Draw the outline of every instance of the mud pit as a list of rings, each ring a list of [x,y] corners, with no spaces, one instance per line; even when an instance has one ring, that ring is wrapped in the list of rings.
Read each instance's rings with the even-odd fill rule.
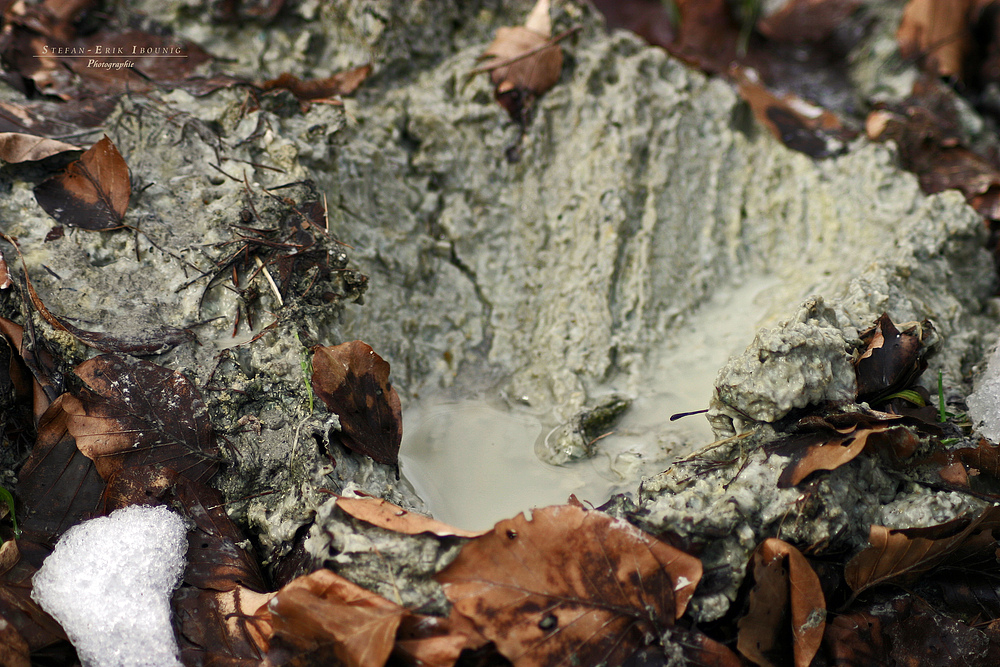
[[[701,75],[627,34],[607,34],[589,9],[562,4],[554,28],[583,24],[561,82],[542,99],[516,165],[504,153],[516,135],[484,79],[464,84],[465,75],[497,27],[519,23],[531,3],[461,2],[442,7],[389,2],[304,4],[260,41],[253,27],[218,30],[190,15],[184,3],[158,3],[144,9],[210,50],[231,55],[257,78],[293,71],[316,75],[378,55],[376,74],[344,109],[320,104],[301,114],[279,97],[248,113],[234,90],[197,98],[182,92],[124,99],[105,127],[144,190],[130,205],[130,218],[171,255],[127,234],[69,231],[60,241],[42,242],[52,223],[34,202],[29,181],[18,175],[5,184],[0,217],[26,250],[29,271],[48,307],[103,331],[196,325],[200,339],[227,341],[237,298],[218,287],[204,299],[184,261],[207,272],[250,199],[269,223],[279,224],[289,213],[263,190],[310,179],[281,193],[299,207],[328,198],[331,234],[352,247],[330,244],[332,304],[305,300],[280,309],[262,286],[256,334],[278,312],[279,325],[259,340],[218,357],[220,345],[182,346],[154,360],[189,375],[205,392],[213,422],[231,445],[229,467],[220,481],[232,517],[250,530],[255,546],[277,570],[297,548],[375,591],[385,586],[379,559],[388,554],[408,579],[406,605],[441,605],[440,589],[427,576],[454,555],[415,539],[357,538],[358,527],[331,508],[327,491],[371,493],[415,510],[428,509],[404,478],[336,444],[336,420],[318,411],[310,415],[300,364],[305,346],[363,339],[388,360],[407,415],[403,470],[439,516],[475,528],[534,504],[560,502],[571,491],[599,505],[614,491],[627,491],[609,509],[654,532],[673,531],[705,542],[704,567],[713,572],[691,605],[698,621],[719,619],[736,593],[750,551],[765,535],[850,550],[863,545],[871,522],[924,523],[948,520],[973,502],[920,488],[902,489],[864,460],[831,473],[806,516],[796,508],[796,491],[775,489],[778,466],[751,448],[774,434],[770,425],[799,407],[853,396],[850,356],[859,332],[885,310],[898,322],[931,318],[941,339],[926,378],[941,371],[951,392],[964,393],[997,319],[988,308],[994,276],[981,221],[956,192],[925,198],[912,175],[899,170],[893,148],[859,140],[841,157],[818,162],[786,148],[760,129],[728,83]],[[600,439],[592,459],[549,470],[533,458],[537,440],[611,394],[634,401],[611,437]],[[719,448],[719,454],[746,464],[733,485],[735,467],[695,475],[674,457],[757,426],[754,435]],[[669,413],[711,407],[711,434],[700,415],[669,425]],[[549,495],[528,496],[525,468],[554,473],[534,483]],[[90,352],[50,332],[70,360]],[[501,450],[509,478],[478,453]],[[563,481],[576,475],[592,485],[581,490]],[[445,450],[421,463],[421,450]]]

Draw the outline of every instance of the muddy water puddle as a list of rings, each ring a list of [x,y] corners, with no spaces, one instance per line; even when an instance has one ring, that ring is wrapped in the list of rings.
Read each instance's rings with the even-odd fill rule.
[[[655,474],[666,467],[670,460],[712,441],[712,432],[703,414],[670,421],[673,414],[707,408],[717,372],[727,359],[750,343],[759,324],[768,317],[780,279],[760,275],[717,293],[686,320],[653,354],[635,392],[635,400],[612,434],[601,439],[597,456],[560,467],[541,462],[534,449],[556,425],[520,409],[509,409],[497,400],[475,399],[456,401],[425,399],[404,411],[404,435],[400,456],[403,473],[437,519],[470,530],[490,528],[498,520],[534,507],[564,503],[570,494],[598,506],[614,493],[634,489],[642,476]],[[626,387],[608,386],[606,392],[622,392]]]

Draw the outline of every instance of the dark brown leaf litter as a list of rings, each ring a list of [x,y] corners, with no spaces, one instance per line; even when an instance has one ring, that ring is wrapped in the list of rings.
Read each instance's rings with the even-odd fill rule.
[[[437,577],[457,612],[471,620],[486,638],[494,642],[499,652],[520,667],[550,665],[572,660],[584,664],[621,664],[647,647],[646,637],[660,637],[682,615],[702,573],[701,561],[644,533],[631,525],[594,510],[588,511],[572,504],[534,510],[530,519],[521,514],[512,519],[501,521],[488,533],[465,544],[457,559]]]
[[[64,172],[36,186],[34,190],[35,197],[41,207],[61,224],[97,231],[117,229],[125,226],[124,218],[131,194],[129,171],[123,158],[109,138],[105,136],[77,160],[69,165]]]
[[[352,341],[334,346],[316,346],[312,348],[312,388],[330,411],[338,415],[341,427],[340,438],[345,447],[387,465],[398,465],[398,453],[402,436],[401,404],[397,393],[389,381],[390,366],[363,341]]]
[[[878,600],[845,613],[833,616],[825,631],[822,654],[826,664],[865,667],[879,667],[885,665],[917,665],[929,667],[974,667],[997,664],[1000,660],[1000,643],[991,633],[989,627],[985,628],[947,616],[915,596],[901,595],[886,601]]]
[[[857,382],[857,400],[875,403],[889,395],[910,386],[927,367],[925,342],[931,337],[933,330],[929,322],[909,323],[901,333],[887,314],[883,313],[873,327],[859,334],[866,347],[855,363]]]
[[[339,96],[352,94],[368,77],[372,71],[371,63],[333,74],[328,78],[303,80],[287,72],[274,79],[261,82],[257,86],[266,91],[281,89],[288,90],[302,102],[319,101],[330,101]]]
[[[861,413],[840,413],[823,417],[811,416],[801,419],[795,426],[793,432],[766,445],[767,451],[792,458],[778,478],[778,488],[786,488],[800,484],[815,472],[833,470],[849,462],[864,452],[896,465],[906,461],[916,452],[921,441],[916,430],[932,428],[911,418],[888,414],[878,417]]]
[[[749,611],[739,621],[738,650],[755,664],[769,667],[790,664],[800,667],[808,667],[819,649],[823,638],[826,621],[826,604],[820,580],[805,557],[794,546],[774,538],[769,538],[759,545],[752,556],[749,566],[754,584],[749,596]]]
[[[103,355],[84,362],[74,372],[86,384],[77,397],[64,397],[64,408],[70,416],[67,425],[80,450],[94,461],[105,480],[123,468],[144,465],[161,464],[194,481],[207,482],[218,469],[218,457],[206,408],[193,384],[179,373],[144,361],[111,355]]]

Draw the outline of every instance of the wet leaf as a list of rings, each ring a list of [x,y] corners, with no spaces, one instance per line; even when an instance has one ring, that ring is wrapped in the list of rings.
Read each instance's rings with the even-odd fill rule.
[[[912,456],[919,444],[919,437],[904,425],[912,424],[914,420],[886,413],[882,419],[860,413],[839,413],[822,418],[813,416],[802,419],[795,427],[798,431],[775,441],[767,446],[768,452],[790,457],[791,461],[787,464],[778,481],[778,488],[788,488],[799,484],[814,472],[833,470],[851,461],[863,452],[879,457],[888,463],[898,465]]]
[[[0,615],[0,663],[9,667],[30,667],[30,649],[26,641],[14,626]]]
[[[377,498],[351,498],[342,496],[337,498],[336,504],[342,510],[353,517],[365,522],[394,532],[411,535],[428,533],[441,537],[455,536],[466,537],[475,537],[485,534],[486,531],[468,531],[450,526],[429,517],[407,511],[383,499]]]
[[[972,519],[962,518],[929,528],[893,529],[875,525],[870,526],[869,541],[870,546],[853,557],[845,566],[845,580],[856,596],[861,592],[873,586],[889,583],[906,585],[957,554],[968,556],[962,549],[969,541],[981,547],[983,540],[976,538],[1000,525],[1000,509],[989,507]]]
[[[0,615],[27,645],[29,651],[45,651],[54,655],[68,656],[72,652],[67,638],[60,625],[31,599],[31,579],[52,550],[51,544],[42,544],[28,539],[6,540],[0,548]],[[53,664],[70,664],[64,660]],[[0,648],[0,657],[4,656]]]
[[[392,651],[396,633],[406,609],[341,577],[329,570],[322,569],[293,581],[282,588],[267,606],[273,628],[268,657],[271,664],[286,664],[288,656],[296,656],[301,659],[307,656],[313,661],[307,664],[320,664],[319,660],[335,658],[347,667],[382,667]]]
[[[289,73],[285,73],[276,78],[259,83],[259,87],[265,90],[281,89],[290,90],[300,101],[328,100],[337,96],[350,95],[365,81],[372,71],[372,66],[367,64],[348,70],[343,71],[323,79],[302,80]]]
[[[84,153],[79,160],[70,164],[64,172],[36,186],[34,192],[37,201],[44,210],[61,224],[95,231],[117,229],[125,226],[124,218],[131,192],[128,168],[124,160],[110,139],[106,136]]]
[[[858,387],[858,400],[870,402],[904,388],[912,383],[923,371],[927,365],[924,359],[923,339],[925,335],[922,331],[918,333],[916,324],[902,333],[898,330],[887,314],[883,313],[877,321],[875,327],[859,334],[866,345],[866,349],[855,364]]]
[[[62,152],[83,150],[80,147],[60,141],[23,133],[11,132],[0,132],[0,160],[10,163],[18,163],[30,161],[38,161]]]
[[[182,374],[144,361],[103,354],[81,364],[74,371],[86,385],[78,397],[64,396],[61,404],[69,415],[67,425],[81,452],[93,460],[102,477],[107,479],[123,468],[160,463],[193,480],[204,482],[213,476],[218,467],[217,452],[212,442],[212,432],[206,408],[196,388]]]
[[[944,2],[937,0],[911,0],[907,3],[896,37],[903,58],[919,58],[924,70],[937,75],[961,77],[964,58],[969,49],[972,36],[970,29],[970,13],[975,0],[951,0]]]
[[[993,664],[1000,660],[1000,645],[991,642],[987,634],[978,629],[940,613],[915,596],[900,596],[888,601],[877,601],[843,615],[835,615],[827,626],[823,650],[831,664],[865,667],[880,667],[884,665],[917,665],[929,667],[970,667]]]
[[[683,613],[702,572],[699,560],[667,545],[629,525],[599,512],[568,505],[533,510],[530,520],[522,514],[500,522],[489,533],[466,544],[455,561],[437,576],[456,612],[469,618],[486,638],[494,642],[501,653],[519,667],[549,665],[571,660],[583,664],[620,664],[645,646],[647,635],[658,636]]]
[[[312,360],[313,374],[311,380],[313,390],[330,411],[338,415],[342,430],[340,436],[344,445],[353,451],[366,455],[383,464],[397,465],[402,433],[401,403],[389,380],[390,366],[363,341],[352,341],[331,347],[314,346]]]
[[[824,633],[826,614],[825,598],[819,579],[807,560],[794,546],[772,537],[759,545],[751,558],[754,585],[749,598],[749,612],[739,622],[738,650],[757,665],[768,666],[787,664],[790,657],[795,667],[808,667],[820,647]]]
[[[274,593],[261,593],[239,586],[223,591],[184,586],[173,595],[172,602],[176,626],[179,630],[181,659],[184,665],[221,665],[255,667],[262,665],[267,648],[267,639],[271,631],[269,620],[259,615]]]
[[[22,516],[22,527],[26,534],[35,535],[52,542],[67,529],[83,520],[98,515],[105,484],[93,462],[79,451],[69,428],[70,415],[64,410],[64,401],[73,397],[65,393],[50,406],[39,422],[37,441],[28,460],[20,471],[16,493],[24,505]]]
[[[454,632],[448,619],[411,613],[403,617],[397,633],[395,647],[392,655],[406,664],[422,667],[452,667],[461,654],[462,650],[467,647],[467,637],[458,632]]]

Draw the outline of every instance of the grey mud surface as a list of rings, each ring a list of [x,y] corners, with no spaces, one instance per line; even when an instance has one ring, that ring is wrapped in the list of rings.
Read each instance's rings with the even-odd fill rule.
[[[818,162],[787,149],[760,128],[728,82],[704,76],[624,33],[607,34],[589,10],[568,2],[555,11],[555,30],[582,23],[559,84],[542,98],[516,164],[504,159],[517,134],[483,78],[465,77],[499,26],[521,23],[532,2],[301,1],[275,26],[214,27],[190,2],[139,3],[134,6],[215,52],[237,60],[225,69],[266,79],[288,71],[309,78],[373,60],[376,73],[344,108],[316,103],[306,114],[280,95],[247,112],[244,93],[226,89],[198,99],[181,91],[123,100],[105,128],[131,167],[134,195],[127,218],[144,233],[68,231],[60,241],[42,242],[53,223],[36,204],[24,172],[8,169],[0,202],[0,221],[25,247],[30,274],[48,307],[104,332],[141,331],[164,325],[194,328],[202,344],[183,346],[151,360],[187,373],[202,389],[232,459],[219,484],[268,563],[274,564],[304,539],[305,551],[374,590],[387,590],[386,557],[394,580],[410,582],[403,603],[440,611],[445,603],[428,576],[454,556],[454,542],[387,535],[341,515],[324,491],[363,491],[419,511],[425,505],[393,470],[330,444],[337,417],[308,409],[301,362],[307,346],[362,338],[388,360],[405,407],[430,396],[497,395],[554,423],[566,422],[611,392],[635,398],[651,356],[664,340],[700,336],[684,327],[697,306],[762,274],[773,279],[756,338],[719,371],[710,419],[720,443],[703,456],[730,464],[699,469],[696,459],[669,464],[680,452],[658,452],[666,472],[640,481],[611,509],[653,532],[672,531],[704,543],[707,578],[692,605],[699,621],[719,619],[736,593],[749,552],[766,536],[835,549],[860,549],[870,524],[925,525],[952,518],[979,501],[911,486],[902,488],[865,457],[828,475],[809,499],[775,486],[781,460],[765,460],[758,446],[774,435],[772,424],[797,407],[852,398],[857,334],[885,310],[897,322],[932,319],[940,339],[927,377],[943,372],[948,390],[962,397],[998,319],[987,303],[995,285],[981,222],[957,193],[922,196],[914,176],[899,170],[893,148],[859,140],[840,158]],[[288,209],[263,189],[306,180],[313,182],[272,192],[299,205],[328,198],[331,235],[351,247],[324,240],[337,271],[328,281],[333,303],[304,300],[279,307],[261,284],[257,329],[277,318],[276,328],[252,344],[230,336],[237,298],[223,286],[192,280],[219,258],[250,200],[263,219],[279,225]],[[71,361],[91,352],[50,331]]]

